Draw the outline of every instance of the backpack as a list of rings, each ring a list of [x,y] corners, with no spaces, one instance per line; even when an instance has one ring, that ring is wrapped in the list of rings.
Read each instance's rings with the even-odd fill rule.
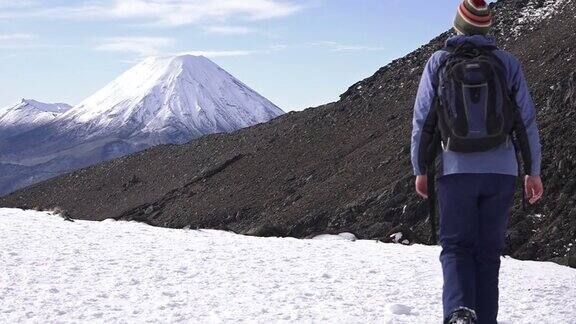
[[[503,143],[513,142],[520,170],[521,169],[519,152],[522,147],[518,145],[516,129],[520,124],[520,114],[513,96],[508,90],[505,65],[492,51],[499,49],[495,46],[478,46],[467,42],[455,47],[446,47],[442,49],[449,53],[437,70],[435,82],[434,116],[432,124],[435,129],[430,145],[426,151],[427,159],[429,220],[432,232],[432,240],[437,243],[435,182],[436,170],[436,158],[440,150],[464,153],[484,152],[497,147]],[[523,189],[522,206],[526,209],[526,201]],[[524,149],[522,156],[526,154]]]
[[[464,43],[455,48],[445,48],[449,53],[437,72],[437,101],[436,110],[438,121],[437,126],[440,132],[442,150],[463,153],[470,153],[487,151],[509,141],[515,124],[517,110],[508,90],[504,65],[493,52],[497,48],[493,46],[486,46],[480,47],[470,43]]]

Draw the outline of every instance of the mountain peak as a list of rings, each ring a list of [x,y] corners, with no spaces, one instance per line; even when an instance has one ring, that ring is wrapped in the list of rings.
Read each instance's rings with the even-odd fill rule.
[[[279,108],[234,77],[206,57],[185,54],[173,56],[156,56],[147,58],[130,69],[99,91],[65,114],[63,118],[75,120],[74,124],[88,122],[97,128],[119,127],[127,123],[151,133],[165,129],[176,129],[194,137],[208,133],[225,132],[267,121],[283,113]]]
[[[200,55],[196,55],[184,53],[185,54],[165,55],[155,55],[146,57],[143,61],[147,61],[166,60],[176,61],[191,60],[209,60],[204,56]]]
[[[183,54],[181,55],[159,56],[152,56],[145,59],[135,66],[133,69],[138,67],[159,70],[163,70],[166,72],[183,69],[202,69],[215,66],[219,67],[209,59],[203,56],[197,56],[189,54]]]
[[[144,61],[153,61],[155,62],[163,60],[167,60],[171,62],[200,62],[198,61],[205,62],[210,62],[214,64],[211,60],[206,57],[201,55],[183,54],[179,54],[177,55],[169,55],[151,56],[145,59]]]

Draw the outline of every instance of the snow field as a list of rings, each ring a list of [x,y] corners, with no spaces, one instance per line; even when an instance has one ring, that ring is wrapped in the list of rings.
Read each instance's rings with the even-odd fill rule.
[[[175,322],[225,323],[238,322],[263,323],[276,322],[325,323],[440,323],[442,279],[438,260],[439,248],[418,245],[406,246],[363,240],[354,241],[338,239],[307,240],[247,237],[214,230],[177,230],[158,228],[136,223],[105,221],[100,223],[83,221],[69,222],[48,213],[0,208],[0,323],[34,322],[51,323],[89,322],[102,323],[158,323]],[[550,263],[522,262],[507,258],[503,262],[501,282],[501,323],[576,323],[576,270]]]

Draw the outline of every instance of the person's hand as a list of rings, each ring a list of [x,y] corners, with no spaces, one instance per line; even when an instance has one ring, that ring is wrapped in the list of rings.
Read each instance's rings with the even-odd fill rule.
[[[428,182],[427,175],[418,175],[417,177],[416,175],[415,185],[416,191],[419,195],[425,199],[429,198],[428,197]]]
[[[540,176],[525,176],[525,193],[529,203],[534,204],[542,198],[543,194],[543,185]]]

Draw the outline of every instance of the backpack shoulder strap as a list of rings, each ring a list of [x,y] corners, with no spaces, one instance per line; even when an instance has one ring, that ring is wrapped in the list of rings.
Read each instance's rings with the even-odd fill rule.
[[[451,53],[453,53],[455,51],[456,47],[449,45],[445,45],[445,46],[441,48],[441,51],[445,51]]]
[[[495,52],[495,51],[499,49],[498,47],[494,46],[492,46],[492,48],[485,52],[497,63],[500,68],[497,72],[500,74],[502,80],[507,81],[506,74],[507,69],[507,65],[504,62]],[[506,85],[505,90],[506,90],[506,94],[510,100],[514,103],[515,103],[516,90],[512,88],[509,91],[508,86],[509,85]]]
[[[436,69],[434,77],[432,83],[433,81],[433,86],[435,94],[435,97],[438,97],[438,90],[440,73],[441,71],[454,53],[454,47],[448,46],[446,46],[442,48],[441,47],[440,51],[444,51],[448,53],[441,61],[437,68]]]
[[[481,46],[480,48],[490,51],[494,51],[499,49],[498,46],[494,45],[483,45],[485,46]]]

